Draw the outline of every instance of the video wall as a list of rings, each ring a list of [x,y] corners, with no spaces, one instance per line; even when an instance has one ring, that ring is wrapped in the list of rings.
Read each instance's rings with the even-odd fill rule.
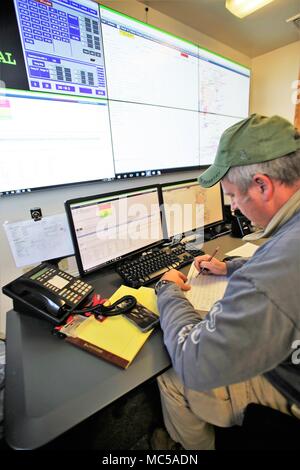
[[[1,0],[0,16],[0,191],[3,195],[31,191],[38,188],[89,181],[153,176],[176,170],[195,169],[213,162],[220,136],[225,129],[248,115],[250,75],[249,69],[187,41],[98,4],[91,0]]]

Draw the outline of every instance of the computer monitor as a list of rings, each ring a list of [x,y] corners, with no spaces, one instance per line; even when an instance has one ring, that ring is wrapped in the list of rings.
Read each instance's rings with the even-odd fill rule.
[[[101,5],[100,9],[105,60],[108,85],[108,95],[110,99],[153,105],[164,106],[182,109],[198,111],[199,90],[198,85],[199,75],[198,66],[198,46],[190,42],[111,9]]]
[[[208,189],[201,188],[196,179],[161,185],[161,193],[163,208],[163,217],[164,239],[180,238],[185,235],[190,235],[194,231],[206,228],[211,227],[222,222],[224,217],[223,212],[223,195],[220,183]]]
[[[249,97],[250,71],[245,67],[224,57],[218,55],[205,49],[199,48],[199,111],[202,112],[241,118],[242,119],[247,117],[249,112]]]
[[[215,114],[205,113],[199,113],[200,115],[199,119],[200,131],[200,165],[203,166],[211,165],[214,161],[221,136],[226,129],[232,126],[242,119],[240,118]]]
[[[146,176],[158,175],[162,172],[183,168],[195,169],[199,164],[199,135],[198,112],[132,103],[110,101],[110,114],[113,143],[115,167],[117,177],[121,175],[131,177],[139,175]]]
[[[19,193],[47,187],[113,178],[117,180],[138,177],[158,176],[179,170],[186,171],[211,164],[223,129],[248,116],[249,99],[250,69],[202,48],[198,45],[89,0],[1,0],[0,23],[0,137],[1,153],[0,196]],[[15,138],[11,138],[14,128],[16,132]]]
[[[66,96],[26,91],[5,90],[0,88],[0,119],[1,123],[0,136],[1,154],[0,193],[5,194],[22,193],[38,188],[88,181],[109,179],[115,177],[110,130],[108,105],[106,100]]]
[[[15,7],[27,76],[29,89],[64,94],[106,98],[107,94],[104,63],[101,28],[99,5],[91,0],[79,0],[75,1],[65,0],[38,1],[34,0],[14,0]]]
[[[66,201],[65,205],[75,251],[76,258],[80,274],[85,275],[106,266],[119,261],[130,254],[152,247],[162,242],[163,238],[158,187],[150,186],[128,191],[114,192],[109,194],[85,197]]]
[[[248,68],[204,49],[197,45],[104,6],[100,6],[100,11],[107,83],[116,176],[117,179],[158,175],[181,169],[185,171],[208,165],[213,161],[221,133],[228,127],[248,115],[250,72]]]

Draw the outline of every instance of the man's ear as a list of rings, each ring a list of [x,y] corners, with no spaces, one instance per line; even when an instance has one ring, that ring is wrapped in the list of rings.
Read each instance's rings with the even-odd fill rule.
[[[253,176],[253,183],[259,192],[263,197],[263,199],[268,200],[272,195],[274,190],[272,180],[267,175],[258,173]]]

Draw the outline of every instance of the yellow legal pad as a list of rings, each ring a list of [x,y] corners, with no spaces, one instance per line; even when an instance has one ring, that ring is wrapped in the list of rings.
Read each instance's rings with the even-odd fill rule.
[[[76,330],[76,338],[67,338],[68,341],[98,356],[123,368],[127,368],[150,335],[153,330],[145,333],[141,332],[137,327],[121,315],[108,317],[102,322],[95,319],[93,315],[79,325]],[[113,295],[110,299],[111,303],[126,295],[133,295],[139,303],[158,315],[156,296],[153,289],[144,287],[137,289],[132,288],[122,285]]]

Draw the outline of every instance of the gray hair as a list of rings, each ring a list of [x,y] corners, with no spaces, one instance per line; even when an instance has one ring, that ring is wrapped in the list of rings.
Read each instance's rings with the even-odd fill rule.
[[[281,182],[288,186],[293,185],[300,177],[300,150],[298,150],[283,157],[282,157],[262,163],[232,167],[224,177],[223,179],[237,186],[242,193],[246,193],[250,186],[251,185],[253,176],[257,173],[261,173],[266,175],[273,179]]]

